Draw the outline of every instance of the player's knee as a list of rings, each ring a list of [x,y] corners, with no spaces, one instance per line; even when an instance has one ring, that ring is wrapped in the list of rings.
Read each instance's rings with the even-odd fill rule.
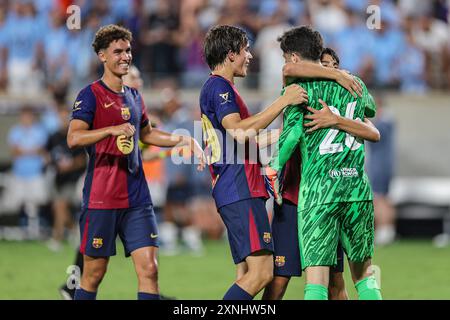
[[[158,276],[158,268],[157,263],[153,262],[151,263],[149,263],[144,266],[140,267],[138,271],[138,277],[142,279],[157,280]]]
[[[88,282],[93,286],[98,286],[102,280],[105,274],[107,269],[106,266],[104,267],[100,267],[90,270],[84,270],[83,275]]]

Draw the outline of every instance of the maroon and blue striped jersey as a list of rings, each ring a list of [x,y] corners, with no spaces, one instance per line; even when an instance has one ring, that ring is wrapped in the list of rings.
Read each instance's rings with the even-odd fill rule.
[[[138,207],[151,204],[151,198],[142,167],[142,161],[138,146],[139,134],[140,130],[149,124],[149,120],[145,110],[143,99],[136,89],[124,86],[124,93],[117,93],[108,88],[102,81],[98,80],[81,90],[74,103],[72,113],[72,119],[77,119],[86,122],[92,130],[119,125],[128,122],[135,126],[136,132],[134,136],[130,138],[123,136],[110,136],[96,143],[85,148],[89,156],[89,162],[83,190],[83,208],[96,209],[121,209]]]
[[[222,125],[223,117],[233,113],[239,113],[242,120],[250,116],[247,108],[234,85],[223,77],[212,75],[203,85],[200,96],[200,105],[202,120],[203,143],[206,149],[209,166],[212,177],[212,194],[218,208],[242,200],[251,198],[268,197],[261,170],[258,147],[254,141],[250,140],[244,144],[238,144]]]

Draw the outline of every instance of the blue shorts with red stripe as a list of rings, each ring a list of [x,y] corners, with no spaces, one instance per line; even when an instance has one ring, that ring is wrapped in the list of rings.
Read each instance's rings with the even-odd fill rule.
[[[140,248],[149,246],[158,247],[158,231],[155,216],[152,205],[147,206],[125,209],[104,210],[92,209],[83,209],[80,218],[80,231],[81,239],[80,252],[85,255],[95,257],[99,256],[104,257],[116,255],[116,239],[118,234],[124,247],[126,257],[130,256],[133,251]]]
[[[298,236],[298,220],[297,205],[284,198],[281,208],[276,202],[274,205],[274,215],[272,223],[272,228],[274,247],[274,276],[284,276],[289,277],[302,275],[302,269],[300,260],[300,256]],[[344,251],[339,241],[337,249],[337,265],[331,268],[331,272],[343,272],[344,268]]]
[[[240,201],[220,207],[219,212],[227,229],[229,242],[233,259],[235,264],[242,262],[251,254],[262,250],[273,252],[273,244],[270,223],[265,204],[266,199],[262,198],[253,198]]]

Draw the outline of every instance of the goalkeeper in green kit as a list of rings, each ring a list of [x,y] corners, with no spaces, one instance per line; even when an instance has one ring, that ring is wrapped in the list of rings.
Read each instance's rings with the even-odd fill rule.
[[[370,270],[374,236],[373,196],[368,179],[364,171],[364,142],[337,128],[320,129],[314,125],[312,109],[320,109],[327,104],[333,113],[352,119],[364,120],[365,107],[372,105],[371,97],[362,81],[362,96],[354,97],[345,89],[333,81],[301,79],[298,84],[307,91],[309,99],[308,106],[290,106],[284,111],[283,130],[278,142],[278,152],[269,165],[274,171],[280,171],[299,144],[302,159],[301,178],[298,207],[298,223],[301,264],[306,273],[305,299],[325,300],[328,296],[329,268],[337,264],[336,249],[339,239],[347,255],[352,276],[360,299],[379,300],[381,296],[380,290]],[[283,34],[279,40],[286,62],[310,61],[320,63],[320,56],[323,49],[321,34],[304,26],[291,29]],[[305,131],[304,126],[310,128]]]

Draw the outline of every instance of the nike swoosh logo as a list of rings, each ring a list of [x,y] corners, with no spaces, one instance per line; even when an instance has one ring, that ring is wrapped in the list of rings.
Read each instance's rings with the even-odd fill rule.
[[[149,236],[153,239],[158,237],[158,234],[156,234],[156,235],[152,233],[152,234]]]
[[[112,102],[108,104],[105,103],[104,106],[105,109],[110,107],[116,102]]]

